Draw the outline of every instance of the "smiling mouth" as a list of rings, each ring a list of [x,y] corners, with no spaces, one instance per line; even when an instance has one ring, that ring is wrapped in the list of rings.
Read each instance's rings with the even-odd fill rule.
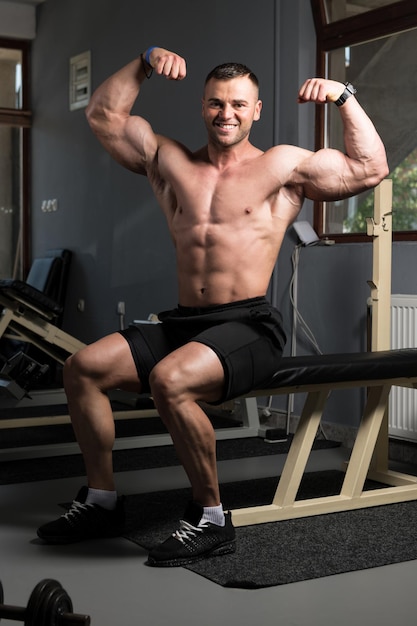
[[[237,127],[236,126],[235,124],[228,124],[217,122],[216,121],[216,126],[223,130],[232,130]]]

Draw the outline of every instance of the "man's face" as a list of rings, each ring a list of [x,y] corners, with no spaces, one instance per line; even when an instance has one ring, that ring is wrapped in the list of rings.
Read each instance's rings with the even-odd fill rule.
[[[258,98],[258,89],[248,77],[244,76],[226,80],[210,79],[205,87],[202,105],[202,114],[208,133],[210,142],[218,146],[227,147],[235,145],[248,137],[253,123],[259,119],[262,106],[261,102]]]

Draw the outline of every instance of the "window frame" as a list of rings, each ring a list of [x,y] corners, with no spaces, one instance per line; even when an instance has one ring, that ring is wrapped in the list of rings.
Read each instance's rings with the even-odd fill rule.
[[[347,47],[415,28],[417,28],[417,12],[415,0],[404,0],[354,16],[330,23],[326,23],[325,0],[311,0],[312,13],[316,31],[316,68],[317,76],[325,77],[326,59],[326,54],[337,49]],[[372,240],[364,233],[325,233],[324,226],[323,202],[316,202],[314,206],[314,227],[320,237],[330,237],[337,242],[362,242]],[[324,146],[325,134],[325,114],[323,107],[315,106],[315,149],[318,150]],[[417,240],[417,231],[393,231],[393,240],[398,241]]]
[[[0,38],[0,48],[6,48],[20,50],[22,54],[22,109],[13,109],[4,107],[0,107],[0,124],[17,127],[22,129],[22,198],[21,217],[22,221],[21,228],[21,268],[24,276],[27,275],[30,265],[31,260],[30,256],[31,252],[30,221],[30,131],[32,123],[32,114],[30,108],[30,97],[29,64],[30,42],[25,40],[16,40],[4,38]]]

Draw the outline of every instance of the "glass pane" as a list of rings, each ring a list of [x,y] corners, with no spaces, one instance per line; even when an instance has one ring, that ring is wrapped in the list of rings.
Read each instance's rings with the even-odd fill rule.
[[[5,48],[0,48],[0,108],[22,109],[22,54],[21,50]]]
[[[18,128],[0,124],[0,278],[21,278],[21,204],[21,182],[22,172],[21,168],[22,140],[22,130]]]
[[[417,230],[417,108],[415,102],[415,95],[417,91],[417,28],[403,33],[328,53],[328,77],[344,82],[349,81],[358,89],[357,98],[372,119],[386,147],[390,169],[389,177],[393,179],[393,230]],[[324,228],[326,233],[366,232],[366,217],[372,216],[372,193],[368,192],[354,198],[325,205]],[[337,107],[328,105],[326,123],[327,145],[344,150],[342,125]]]
[[[343,19],[362,14],[371,10],[377,9],[389,5],[396,4],[396,2],[392,0],[324,0],[324,3],[327,23],[335,22]]]

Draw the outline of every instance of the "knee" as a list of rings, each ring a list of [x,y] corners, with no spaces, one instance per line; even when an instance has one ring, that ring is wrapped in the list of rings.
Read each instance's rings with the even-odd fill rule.
[[[157,407],[177,405],[185,394],[186,390],[184,387],[184,378],[178,370],[171,367],[167,367],[162,361],[153,368],[150,375],[149,382],[152,396]]]
[[[64,363],[63,370],[63,376],[64,388],[67,390],[72,388],[79,383],[82,379],[88,378],[91,374],[87,361],[83,354],[83,350],[80,351],[68,357]]]

